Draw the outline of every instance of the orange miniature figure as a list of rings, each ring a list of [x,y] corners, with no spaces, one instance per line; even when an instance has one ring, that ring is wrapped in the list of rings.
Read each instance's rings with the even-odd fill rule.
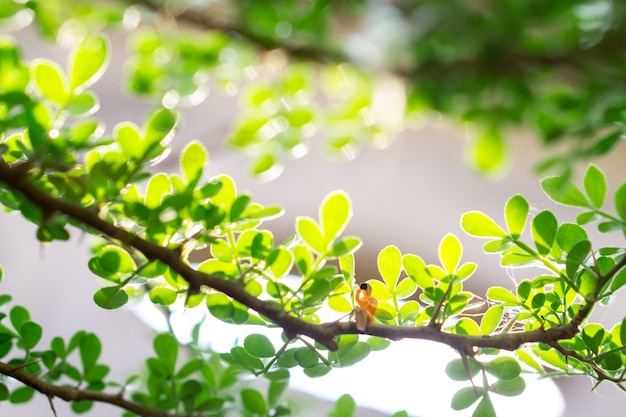
[[[355,313],[356,326],[358,331],[365,331],[367,322],[374,322],[374,317],[377,307],[378,302],[377,299],[371,296],[372,289],[370,284],[366,283],[361,283],[358,290],[356,292],[355,300],[359,307]]]

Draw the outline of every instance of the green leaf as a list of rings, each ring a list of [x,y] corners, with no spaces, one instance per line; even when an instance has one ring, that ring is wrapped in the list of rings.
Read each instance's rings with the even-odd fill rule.
[[[303,370],[304,374],[311,378],[315,378],[324,376],[330,372],[332,368],[331,367],[327,365],[322,363],[319,363],[311,367],[305,368]]]
[[[524,379],[520,376],[512,379],[506,380],[501,379],[495,382],[491,388],[491,391],[497,394],[505,396],[517,396],[523,393],[526,387]]]
[[[558,222],[554,214],[548,210],[544,210],[535,217],[532,222],[532,236],[538,251],[542,255],[547,255],[551,250],[555,240],[558,224]]]
[[[483,396],[484,392],[483,388],[479,387],[463,387],[453,395],[451,402],[451,408],[457,411],[465,409],[469,407],[473,404],[480,398]]]
[[[327,243],[316,222],[311,218],[303,216],[296,217],[296,231],[310,249],[319,254],[325,253],[327,248],[326,245]]]
[[[351,202],[348,195],[344,192],[339,190],[328,195],[321,204],[320,209],[320,221],[325,241],[329,243],[336,239],[339,235],[346,227],[352,215]]]
[[[487,215],[481,212],[475,211],[464,213],[461,220],[461,225],[465,232],[472,236],[479,237],[490,237],[503,238],[507,236],[506,232],[499,226]]]
[[[25,322],[30,321],[30,315],[27,309],[21,306],[17,305],[12,307],[10,311],[9,316],[11,323],[14,329],[18,331]]]
[[[367,357],[372,350],[372,346],[367,343],[363,342],[357,342],[352,349],[350,349],[337,358],[336,366],[342,368],[346,367],[351,366],[361,361]]]
[[[410,417],[407,412],[403,410],[404,411],[399,411],[390,416],[391,417]]]
[[[466,317],[461,317],[455,325],[455,331],[457,334],[470,335],[480,335],[480,329],[477,323],[473,319]]]
[[[603,171],[593,164],[590,164],[585,173],[583,179],[584,188],[590,202],[597,208],[601,208],[605,200],[607,189],[607,182]]]
[[[397,286],[393,291],[393,292],[397,299],[402,299],[407,298],[414,294],[418,288],[416,283],[410,278],[406,278],[401,280]]]
[[[557,203],[569,206],[574,206],[587,208],[591,208],[593,207],[585,197],[580,189],[570,180],[564,177],[556,176],[544,178],[541,182],[542,189],[548,197]]]
[[[150,209],[155,209],[160,206],[165,196],[172,192],[172,184],[168,175],[164,173],[158,173],[149,180],[146,190],[144,204]]]
[[[487,291],[486,296],[490,299],[494,301],[499,301],[506,304],[513,305],[519,305],[519,300],[512,292],[507,289],[500,287],[490,287]]]
[[[311,349],[307,347],[300,347],[295,352],[294,357],[299,366],[303,368],[307,368],[312,367],[319,363],[319,358],[316,352]]]
[[[126,122],[125,123],[121,123],[115,126],[114,132],[114,136],[117,140],[124,155],[128,158],[137,160],[141,159],[145,151],[141,136],[140,130],[136,125]]]
[[[178,114],[172,110],[164,108],[159,108],[150,115],[146,124],[144,136],[144,140],[148,148],[145,150],[148,150],[157,144],[164,142],[166,142],[172,132],[178,121]]]
[[[24,386],[17,388],[11,392],[9,399],[10,403],[15,404],[20,404],[25,403],[31,400],[35,392],[33,388],[29,386]]]
[[[484,364],[485,370],[489,373],[500,379],[505,380],[510,380],[518,377],[521,372],[521,368],[517,360],[511,357],[502,356]]]
[[[192,141],[186,145],[186,146],[181,153],[180,160],[180,168],[182,173],[183,173],[188,184],[196,185],[201,176],[208,159],[208,152],[202,143],[198,141]]]
[[[173,304],[177,298],[177,292],[169,288],[165,287],[155,287],[150,290],[149,295],[150,300],[154,303],[166,306]]]
[[[108,59],[108,42],[103,36],[89,36],[83,40],[81,44],[73,50],[69,58],[68,67],[70,82],[70,91],[76,91],[79,87],[81,90],[88,87],[96,81],[104,73]]]
[[[9,399],[10,393],[8,388],[4,383],[0,383],[0,401],[5,401]]]
[[[153,347],[156,354],[167,370],[169,375],[174,375],[176,363],[178,355],[179,344],[175,337],[169,333],[163,333],[156,336],[153,342]]]
[[[242,403],[245,409],[249,411],[258,415],[265,415],[267,409],[267,405],[263,396],[260,392],[252,388],[245,388],[241,390],[241,397]]]
[[[615,193],[615,207],[617,212],[622,219],[626,221],[626,182],[623,182],[618,188]]]
[[[494,407],[489,396],[485,394],[474,411],[471,417],[497,417]]]
[[[30,350],[36,346],[40,340],[42,336],[42,327],[36,323],[30,321],[26,321],[21,325],[20,330],[20,335],[25,349]]]
[[[354,399],[348,394],[344,394],[338,398],[333,409],[329,412],[328,417],[354,417],[356,410],[356,403]]]
[[[397,247],[390,245],[381,250],[378,256],[378,268],[381,275],[390,291],[394,291],[402,268],[402,256],[400,251]]]
[[[353,253],[360,248],[362,244],[362,240],[357,237],[347,236],[349,237],[344,237],[334,243],[328,252],[328,257],[336,257],[345,256]]]
[[[469,161],[477,170],[483,174],[490,176],[494,176],[502,172],[506,164],[508,154],[506,142],[496,129],[489,129],[479,136],[472,140],[468,149]]]
[[[258,358],[266,358],[273,357],[276,353],[275,349],[273,345],[267,336],[260,334],[252,334],[247,336],[244,340],[244,347],[248,352],[251,355]]]
[[[519,237],[523,233],[529,210],[529,204],[523,196],[518,194],[510,198],[505,205],[505,218],[509,234],[515,239]]]
[[[459,265],[463,250],[460,242],[454,234],[447,234],[440,243],[439,248],[439,259],[444,269],[448,275],[453,275]]]
[[[402,257],[402,262],[404,269],[409,277],[417,283],[419,287],[424,288],[432,287],[434,284],[433,278],[429,275],[426,269],[426,265],[424,261],[419,256],[411,254],[407,254]]]
[[[468,372],[461,358],[457,358],[448,363],[445,369],[446,375],[451,379],[455,381],[466,381],[470,379]],[[480,370],[480,366],[476,362],[476,361],[468,357],[467,359],[469,366],[469,372],[472,378],[478,374]]]
[[[118,286],[114,286],[110,287],[103,287],[96,291],[93,298],[95,303],[102,308],[107,309],[116,309],[124,305],[128,302],[129,298],[127,294],[122,287]]]
[[[82,93],[73,95],[70,98],[67,104],[67,112],[74,117],[86,117],[92,114],[97,111],[99,106],[99,102],[98,98],[92,91],[87,91]]]
[[[582,240],[574,245],[568,254],[565,261],[566,267],[566,274],[573,279],[577,271],[581,264],[583,264],[589,255],[591,251],[591,243],[587,240]]]
[[[206,296],[206,303],[207,307],[212,315],[221,320],[225,321],[234,318],[235,310],[231,300],[225,295],[221,293],[213,293]]]
[[[83,369],[85,373],[92,368],[96,364],[99,357],[101,353],[101,343],[99,339],[95,334],[91,333],[87,333],[80,339],[79,346],[79,352]]]
[[[581,333],[582,338],[589,350],[595,354],[599,352],[603,340],[605,335],[605,330],[600,324],[594,323],[589,324],[585,325]]]
[[[43,59],[37,59],[33,61],[33,77],[37,87],[44,98],[58,105],[65,105],[68,95],[65,78],[62,70],[59,65],[55,62]]]
[[[586,231],[582,227],[577,224],[573,223],[564,223],[560,225],[557,231],[556,239],[557,243],[561,249],[565,252],[569,252],[573,247],[577,243],[588,238]]]
[[[504,312],[504,308],[500,305],[493,305],[486,311],[482,319],[480,327],[480,333],[483,335],[488,335],[494,332],[500,323],[502,319]]]

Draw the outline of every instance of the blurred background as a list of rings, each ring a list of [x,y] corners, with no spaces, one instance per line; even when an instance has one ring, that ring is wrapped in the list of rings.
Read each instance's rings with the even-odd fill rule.
[[[214,92],[199,106],[185,110],[181,127],[174,141],[172,154],[154,169],[164,171],[178,170],[178,152],[188,140],[201,140],[210,151],[209,174],[231,174],[241,191],[250,191],[258,203],[280,205],[286,209],[285,216],[266,224],[279,241],[294,233],[294,218],[299,215],[317,216],[317,207],[326,194],[336,189],[344,189],[352,199],[354,217],[345,233],[362,237],[365,245],[356,253],[358,280],[377,278],[376,256],[383,247],[393,243],[404,253],[418,254],[428,263],[437,261],[437,248],[440,240],[448,231],[459,236],[464,245],[463,261],[478,262],[478,272],[466,283],[469,290],[480,294],[493,285],[511,288],[525,276],[499,268],[497,256],[486,256],[482,251],[482,242],[464,235],[459,225],[460,215],[469,210],[481,210],[501,222],[505,200],[519,192],[527,198],[534,212],[547,208],[556,212],[558,219],[574,221],[575,212],[552,205],[540,189],[539,178],[531,172],[542,150],[523,130],[509,138],[515,155],[508,172],[498,180],[489,180],[469,169],[465,162],[464,147],[475,133],[472,125],[453,125],[438,117],[425,119],[403,131],[384,149],[366,148],[350,162],[325,155],[324,148],[312,138],[312,150],[301,159],[285,161],[283,174],[268,183],[250,177],[246,167],[247,161],[225,148],[223,143],[238,112],[238,98]],[[17,216],[0,214],[0,260],[5,272],[0,292],[13,294],[16,303],[26,306],[45,330],[44,343],[56,335],[69,336],[78,330],[96,327],[104,343],[103,360],[112,364],[112,378],[121,380],[140,369],[142,360],[151,353],[151,329],[128,308],[108,312],[99,309],[86,294],[92,294],[100,285],[87,268],[89,238],[75,231],[70,242],[42,246],[35,240],[35,229]],[[125,62],[125,37],[111,33],[113,55],[106,75],[93,87],[102,102],[97,117],[105,122],[108,130],[121,121],[141,121],[153,103],[132,98],[124,92],[121,82]],[[592,383],[584,378],[563,378],[555,380],[564,400],[563,416],[574,417],[598,415],[609,417],[622,417],[626,399],[623,393],[604,385],[592,393]],[[365,379],[373,392],[365,395],[375,398],[377,374],[417,375],[435,390],[440,390],[439,380],[423,372],[432,360],[427,355],[416,351],[406,367],[393,367],[374,361],[373,355],[360,365],[370,372]],[[13,33],[23,47],[26,59],[45,57],[64,63],[68,52],[43,41],[29,28]],[[607,174],[611,191],[624,179],[624,147],[596,162]],[[38,398],[36,405],[14,406],[0,403],[0,414],[10,416],[52,415],[46,398]],[[592,320],[611,326],[623,319],[625,297],[623,293],[610,306],[596,311]],[[414,396],[404,399],[408,405],[432,402],[432,392],[416,389]],[[89,416],[106,416],[119,413],[104,405],[97,405]],[[563,401],[550,382],[545,382],[544,391],[551,394],[556,405]],[[453,392],[452,388],[446,398],[437,398],[441,413],[450,412],[448,403]],[[71,414],[58,399],[55,403],[60,417]],[[364,408],[357,414],[361,417],[385,415]],[[608,245],[620,236],[609,235],[598,238]],[[395,401],[391,408],[400,409],[408,406]],[[322,404],[310,415],[322,415]],[[524,395],[520,398],[528,404],[535,400]],[[498,411],[508,417],[507,411],[499,407]],[[444,360],[439,374],[443,375]]]

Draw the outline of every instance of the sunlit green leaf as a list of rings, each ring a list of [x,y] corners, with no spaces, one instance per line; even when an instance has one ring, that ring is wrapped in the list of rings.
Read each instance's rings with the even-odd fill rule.
[[[310,248],[319,254],[325,253],[326,249],[326,241],[319,227],[315,221],[309,217],[301,216],[296,219],[296,232]]]
[[[108,59],[109,52],[108,42],[103,36],[89,36],[75,49],[71,53],[68,64],[68,68],[70,83],[70,88],[73,92],[78,88],[84,89],[94,83],[104,72]]]
[[[208,153],[202,143],[198,141],[192,141],[186,145],[181,153],[180,160],[180,167],[188,184],[196,184],[201,176],[208,159]]]
[[[58,64],[52,61],[41,59],[33,61],[33,76],[38,89],[44,98],[58,105],[65,105],[68,95],[65,77],[62,70]]]
[[[487,215],[481,212],[475,211],[464,213],[461,220],[461,225],[465,232],[472,236],[481,237],[491,237],[502,238],[506,236],[506,232],[499,226]]]
[[[590,164],[585,173],[583,180],[584,189],[591,203],[597,208],[601,208],[604,202],[606,196],[607,186],[606,178],[603,172],[595,164]]]
[[[504,312],[504,308],[500,305],[494,305],[489,308],[484,314],[482,319],[480,328],[481,334],[486,335],[493,333],[501,322]]]
[[[532,236],[538,251],[540,254],[545,255],[549,253],[554,243],[556,235],[558,224],[556,217],[550,210],[544,210],[535,216],[532,222]]]
[[[479,172],[490,176],[494,176],[502,172],[505,167],[508,154],[506,142],[496,129],[489,129],[479,136],[472,140],[468,149],[469,161]]]
[[[564,205],[591,208],[593,207],[587,200],[581,191],[571,180],[557,176],[544,178],[541,182],[541,185],[544,192],[554,201]]]
[[[460,262],[462,254],[462,247],[460,242],[456,236],[452,234],[447,234],[440,243],[439,248],[439,259],[445,271],[450,275],[454,274]]]
[[[505,219],[510,235],[517,239],[522,234],[524,229],[529,210],[529,205],[525,198],[519,194],[510,198],[507,202],[505,208]]]
[[[166,305],[165,306],[173,304],[177,298],[177,292],[169,288],[165,287],[155,287],[150,290],[149,297],[152,302],[156,304]]]
[[[111,287],[103,287],[96,291],[93,298],[95,303],[102,308],[107,309],[116,309],[126,304],[129,298],[125,290],[119,286],[113,286]]]
[[[326,197],[321,204],[320,209],[320,221],[323,235],[326,242],[331,242],[342,232],[347,225],[352,214],[351,207],[351,202],[347,194],[342,191],[335,191]]]
[[[392,291],[395,289],[402,267],[402,256],[399,249],[397,247],[390,245],[381,250],[378,256],[378,268],[380,273],[388,288]]]

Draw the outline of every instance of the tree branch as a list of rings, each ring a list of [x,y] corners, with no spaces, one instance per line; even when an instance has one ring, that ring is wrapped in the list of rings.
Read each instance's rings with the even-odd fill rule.
[[[181,258],[179,250],[160,246],[100,218],[94,209],[81,206],[75,203],[54,197],[38,187],[28,179],[28,174],[14,169],[7,163],[0,159],[0,182],[4,183],[11,189],[20,193],[34,204],[45,210],[62,213],[104,234],[138,250],[150,260],[158,260],[169,266],[189,283],[190,287],[198,289],[204,286],[217,290],[248,307],[280,326],[290,338],[300,335],[308,336],[332,350],[336,350],[338,346],[335,337],[342,334],[360,334],[354,323],[336,322],[316,324],[302,320],[290,314],[275,303],[259,299],[246,291],[239,281],[231,281],[195,270]],[[514,350],[524,344],[539,342],[549,343],[573,337],[579,330],[579,326],[591,312],[592,304],[584,304],[573,319],[568,323],[563,325],[521,332],[479,336],[470,336],[443,332],[438,326],[425,326],[417,327],[382,325],[368,325],[364,334],[396,340],[407,338],[437,341],[469,354],[476,348],[491,348]]]
[[[125,399],[119,395],[108,394],[103,392],[88,390],[83,390],[69,386],[61,386],[50,383],[27,371],[24,367],[11,365],[0,361],[0,373],[15,379],[45,395],[52,401],[52,397],[57,397],[69,402],[91,401],[110,404],[132,412],[143,417],[173,417],[173,415],[163,411],[136,403]]]

